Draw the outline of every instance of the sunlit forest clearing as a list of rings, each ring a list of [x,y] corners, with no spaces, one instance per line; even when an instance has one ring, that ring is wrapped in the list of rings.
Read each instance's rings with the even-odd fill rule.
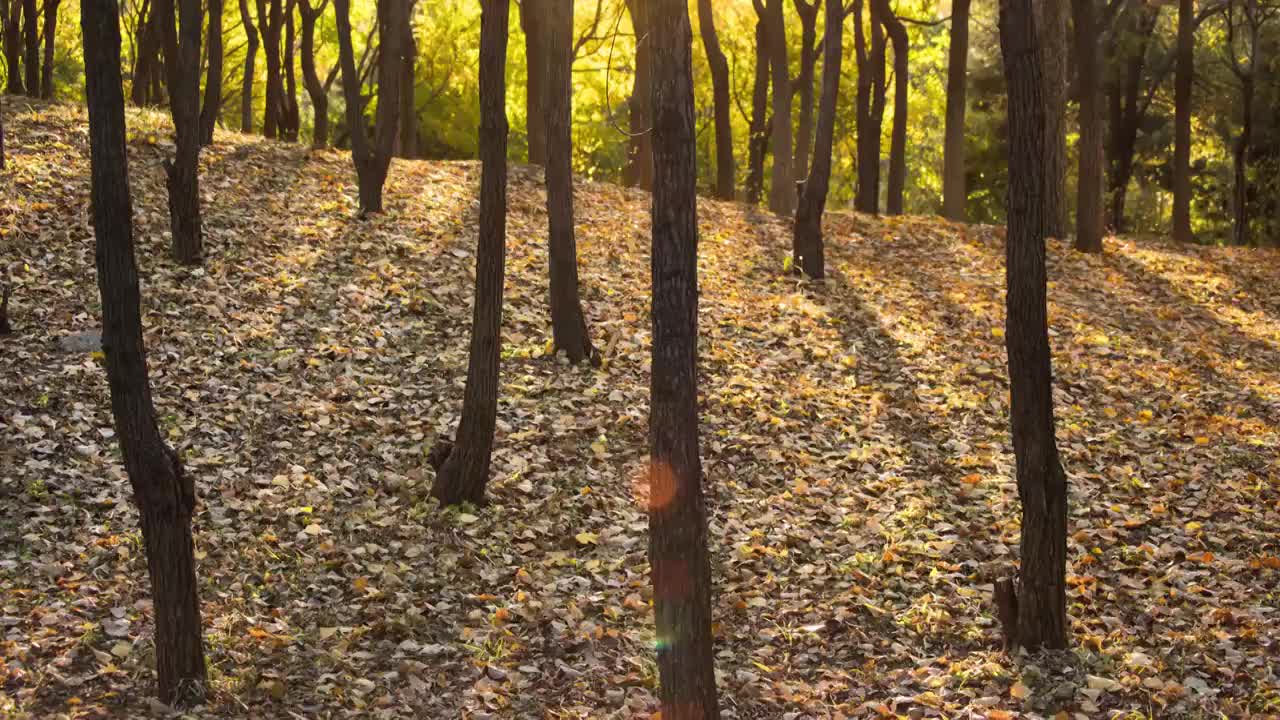
[[[1108,238],[1106,254],[1082,254],[1050,239],[1048,300],[1059,448],[1070,477],[1067,594],[1071,652],[1046,657],[1005,654],[989,595],[1018,545],[1018,503],[1009,438],[1003,314],[1004,228],[923,217],[827,213],[827,280],[816,284],[790,272],[791,224],[760,208],[699,198],[699,402],[712,569],[715,664],[725,718],[1072,716],[1263,717],[1279,710],[1280,563],[1280,266],[1274,251],[1178,245],[1166,239]],[[499,403],[488,505],[441,508],[430,495],[429,451],[456,424],[467,361],[476,248],[478,163],[396,160],[386,183],[386,212],[357,220],[350,155],[220,131],[200,156],[205,263],[195,268],[170,261],[163,160],[172,148],[167,115],[130,109],[128,150],[148,355],[158,422],[199,489],[194,525],[210,690],[199,715],[235,717],[649,718],[658,708],[647,540],[649,360],[649,192],[579,179],[574,192],[582,300],[600,364],[571,366],[550,353],[542,168],[511,166]],[[6,102],[8,188],[0,202],[0,240],[12,283],[14,335],[0,341],[0,716],[139,717],[154,712],[152,618],[139,525],[113,431],[101,351],[74,339],[100,329],[89,214],[89,149],[81,107]]]

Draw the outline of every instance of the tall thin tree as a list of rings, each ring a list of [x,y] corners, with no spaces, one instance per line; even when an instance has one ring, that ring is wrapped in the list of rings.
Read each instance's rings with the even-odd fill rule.
[[[943,203],[943,215],[951,220],[962,221],[967,219],[967,202],[965,140],[965,118],[967,107],[967,71],[970,0],[953,0],[949,39],[944,138]]]
[[[282,62],[283,67],[284,89],[282,94],[280,115],[281,125],[281,137],[290,142],[297,142],[300,132],[300,111],[299,107],[296,74],[296,24],[295,19],[297,7],[297,0],[288,0],[285,7],[284,24],[284,40]]]
[[[7,76],[5,93],[19,95],[24,92],[21,68],[22,54],[22,45],[21,22],[22,0],[0,0],[0,22],[3,26],[3,47]]]
[[[626,165],[623,172],[623,184],[647,190],[651,189],[653,181],[651,131],[652,119],[649,102],[651,78],[651,37],[642,5],[643,0],[626,0],[626,6],[635,31],[636,45],[635,69],[632,93],[628,101],[629,115],[629,131]]]
[[[857,147],[857,186],[854,206],[860,211],[874,214],[879,212],[881,132],[886,91],[885,53],[885,40],[877,1],[870,2],[867,30],[863,29],[863,0],[854,0],[854,37],[858,71],[856,105]],[[866,33],[870,35],[869,49]]]
[[[43,62],[41,74],[40,92],[41,98],[50,99],[54,96],[54,79],[56,40],[56,30],[60,0],[46,0],[43,4]]]
[[[222,99],[222,78],[224,58],[223,49],[223,23],[224,5],[223,0],[208,0],[207,43],[207,72],[203,103],[200,116],[200,143],[205,146],[212,143],[214,129],[220,115]]]
[[[240,129],[242,133],[251,133],[253,129],[253,107],[255,76],[255,65],[256,57],[259,46],[259,36],[256,28],[253,23],[248,0],[239,0],[239,10],[243,29],[246,36],[246,44],[241,91],[241,108]]]
[[[476,257],[476,279],[468,372],[461,420],[452,447],[438,466],[432,493],[442,504],[483,503],[490,470],[497,412],[506,235],[508,123],[505,108],[506,84],[505,78],[509,12],[509,0],[481,0],[480,67],[480,117],[479,140],[481,165],[479,236]]]
[[[119,15],[116,0],[82,0],[81,15],[89,119],[91,199],[98,279],[103,313],[102,340],[116,434],[139,512],[154,605],[154,636],[159,696],[163,702],[183,708],[203,701],[207,685],[191,523],[196,501],[193,479],[185,474],[177,454],[165,444],[156,422],[149,382],[140,307],[139,280],[133,245],[132,214],[125,139],[124,100],[121,77]]]
[[[811,3],[804,0],[792,0],[801,24],[800,71],[793,84],[793,91],[798,97],[798,113],[792,165],[794,176],[799,183],[809,176],[809,156],[813,141],[815,68],[819,49],[816,35],[817,19],[822,0],[815,0]]]
[[[281,38],[284,19],[282,0],[255,0],[266,66],[266,88],[263,121],[263,137],[274,138],[280,135],[284,106],[284,86],[282,74]]]
[[[526,115],[528,160],[531,165],[544,165],[547,158],[546,101],[547,91],[545,87],[547,54],[546,3],[550,0],[520,0],[518,7],[520,27],[525,37],[526,75]]]
[[[183,264],[199,264],[203,255],[198,173],[200,106],[199,68],[202,27],[202,0],[177,0],[177,13],[175,18],[175,0],[157,0],[156,9],[160,23],[171,112],[176,136],[174,160],[165,162],[174,259]]]
[[[748,154],[748,171],[745,180],[745,191],[747,202],[752,205],[759,205],[763,193],[764,175],[763,169],[769,138],[768,102],[769,82],[768,38],[765,24],[766,10],[762,0],[751,0],[756,16],[755,28],[754,65],[751,112],[749,123]]]
[[[300,59],[304,82],[313,107],[313,122],[312,147],[318,149],[326,147],[328,143],[328,88],[321,81],[315,66],[315,28],[327,5],[328,0],[321,0],[317,5],[312,5],[311,0],[299,0],[299,7],[301,22]]]
[[[796,192],[792,170],[792,124],[791,120],[792,98],[788,45],[783,0],[766,0],[765,25],[771,75],[773,121],[771,127],[771,152],[773,159],[769,197],[769,209],[776,213],[787,215],[794,213]]]
[[[1103,205],[1102,192],[1103,170],[1103,134],[1100,89],[1099,49],[1095,0],[1072,0],[1074,16],[1074,32],[1078,82],[1079,124],[1077,188],[1076,250],[1089,253],[1101,252],[1103,248]]]
[[[1041,51],[1042,73],[1045,84],[1041,91],[1046,110],[1044,117],[1046,123],[1045,144],[1041,151],[1042,159],[1040,166],[1045,175],[1046,232],[1049,237],[1066,238],[1068,230],[1066,191],[1067,159],[1065,125],[1067,90],[1067,57],[1069,0],[1032,0]]]
[[[652,106],[654,110],[653,144],[655,177],[651,216],[652,329],[649,432],[650,450],[649,484],[650,566],[653,581],[661,710],[664,720],[718,720],[719,711],[714,669],[711,603],[711,574],[707,542],[707,524],[699,451],[697,393],[697,255],[698,247],[695,133],[690,25],[686,0],[651,0],[647,2],[653,62]]]
[[[843,49],[843,13],[840,0],[828,0],[825,16],[822,87],[816,131],[816,140],[813,166],[802,186],[794,227],[793,252],[795,265],[811,277],[817,279],[824,278],[825,262],[821,222],[829,186]]]
[[[700,34],[707,57],[713,92],[713,115],[716,150],[716,176],[714,194],[719,199],[730,200],[734,198],[735,175],[730,102],[730,76],[728,62],[721,46],[715,24],[714,11],[711,0],[698,0],[697,9]]]
[[[904,211],[904,198],[906,179],[906,136],[908,115],[909,61],[908,37],[904,24],[896,15],[887,0],[871,0],[880,4],[879,13],[893,49],[894,95],[894,112],[892,124],[887,185],[886,212],[890,215],[901,215]]]
[[[29,97],[38,97],[40,90],[40,53],[39,30],[39,14],[37,0],[20,0],[23,12],[23,39],[24,55],[23,59],[24,87]]]
[[[1059,459],[1055,437],[1050,346],[1048,333],[1045,235],[1050,204],[1042,164],[1046,135],[1043,64],[1030,0],[1000,0],[999,29],[1008,94],[1009,187],[1007,201],[1006,280],[1006,339],[1011,396],[1010,414],[1018,490],[1022,511],[1019,572],[1017,586],[1014,644],[1030,649],[1066,647],[1065,565],[1066,561],[1067,479]]]
[[[1192,93],[1194,78],[1194,0],[1178,0],[1177,40],[1176,45],[1174,146],[1172,174],[1173,194],[1172,223],[1172,235],[1177,242],[1189,242],[1193,240],[1191,221],[1191,204],[1192,190],[1190,168],[1191,138]]]

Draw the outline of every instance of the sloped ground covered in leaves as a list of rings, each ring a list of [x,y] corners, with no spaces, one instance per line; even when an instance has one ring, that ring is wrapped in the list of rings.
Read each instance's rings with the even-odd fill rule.
[[[1164,242],[1112,241],[1103,257],[1083,257],[1051,242],[1050,292],[1060,437],[1071,482],[1070,607],[1073,652],[1013,659],[1001,653],[989,599],[991,578],[1008,572],[1018,542],[1017,502],[1006,423],[1001,230],[915,218],[892,220],[837,213],[828,219],[831,279],[816,285],[786,273],[787,225],[740,205],[701,201],[702,428],[716,578],[717,658],[726,718],[1113,716],[1213,717],[1280,713],[1280,602],[1280,258],[1271,252],[1176,247]],[[230,717],[649,718],[656,705],[643,483],[648,365],[648,195],[608,185],[581,184],[576,201],[586,310],[604,366],[573,369],[548,356],[543,194],[536,170],[513,167],[501,406],[490,507],[441,511],[430,498],[425,451],[456,424],[465,372],[479,168],[474,163],[394,163],[386,215],[356,222],[348,157],[226,134],[202,156],[207,264],[193,271],[168,260],[161,162],[167,141],[161,117],[131,113],[131,171],[151,366],[161,424],[182,453],[202,496],[196,527],[212,694],[203,715]],[[0,179],[0,257],[14,285],[15,334],[0,345],[0,716],[135,717],[153,713],[151,615],[137,525],[111,428],[104,374],[94,354],[62,350],[63,337],[97,326],[84,115],[64,106],[7,104],[11,170]]]

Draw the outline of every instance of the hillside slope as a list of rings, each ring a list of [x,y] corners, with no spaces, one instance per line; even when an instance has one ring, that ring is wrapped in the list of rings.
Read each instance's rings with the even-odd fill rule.
[[[702,442],[712,516],[719,668],[726,717],[1009,716],[1020,712],[1141,713],[1182,717],[1280,713],[1280,537],[1280,256],[1114,239],[1103,257],[1079,256],[1057,241],[1050,245],[1051,309],[1060,439],[1071,484],[1070,603],[1074,656],[1021,662],[1001,655],[989,601],[990,579],[1006,571],[1017,549],[1017,499],[1007,438],[1001,232],[922,218],[829,217],[829,281],[809,284],[784,271],[789,226],[747,206],[700,200]],[[585,308],[603,368],[572,369],[549,357],[541,173],[512,168],[502,393],[490,507],[442,513],[430,499],[425,449],[456,425],[465,374],[479,170],[474,163],[394,162],[383,216],[354,221],[354,178],[347,156],[224,133],[202,157],[207,264],[191,271],[168,260],[161,117],[131,112],[131,173],[151,368],[161,425],[183,454],[202,501],[196,527],[212,692],[210,717],[647,717],[656,709],[644,489],[648,346],[648,195],[610,185],[581,183],[576,204]],[[149,712],[151,620],[136,520],[112,433],[104,372],[92,353],[63,350],[66,335],[95,329],[99,317],[88,202],[85,118],[78,108],[6,102],[10,170],[0,178],[0,263],[14,282],[14,335],[0,342],[0,715],[134,717]]]

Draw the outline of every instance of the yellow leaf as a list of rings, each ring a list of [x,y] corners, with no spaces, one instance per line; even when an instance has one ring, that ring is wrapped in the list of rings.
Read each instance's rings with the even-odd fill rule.
[[[597,534],[589,532],[582,532],[575,535],[576,541],[581,545],[592,545],[590,544],[598,545],[598,541],[599,539]]]
[[[991,330],[991,335],[996,338],[1001,338],[1001,339],[1005,337],[1005,332],[1003,328],[993,327]]]
[[[1010,687],[1010,695],[1017,699],[1024,699],[1030,695],[1030,690],[1024,683],[1019,682]]]

